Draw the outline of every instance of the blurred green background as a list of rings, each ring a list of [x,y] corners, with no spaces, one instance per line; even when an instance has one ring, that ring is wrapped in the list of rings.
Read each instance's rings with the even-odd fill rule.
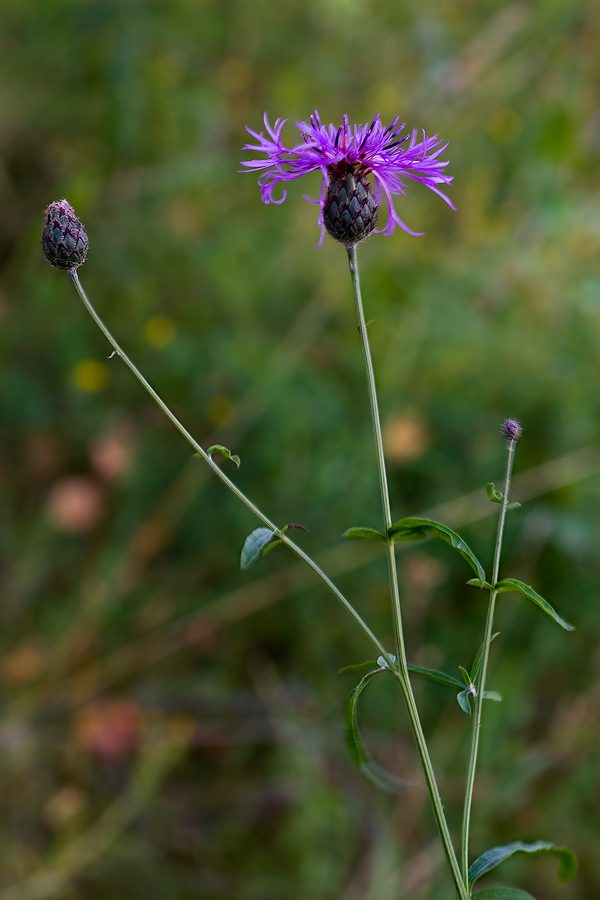
[[[385,560],[372,546],[344,545],[340,534],[350,525],[379,525],[380,511],[363,367],[345,253],[329,238],[317,252],[316,211],[301,196],[318,190],[318,175],[292,186],[284,206],[263,206],[254,175],[237,175],[246,124],[260,130],[263,111],[290,119],[284,140],[298,141],[293,123],[318,107],[324,122],[369,121],[377,111],[448,139],[456,213],[417,183],[397,209],[421,236],[375,237],[359,249],[363,288],[379,385],[395,517],[430,510],[460,531],[490,568],[497,507],[473,492],[502,477],[505,449],[498,427],[507,414],[521,419],[525,432],[517,451],[515,495],[529,501],[510,517],[502,572],[532,583],[578,630],[568,635],[521,597],[502,595],[489,684],[505,698],[486,711],[472,838],[473,854],[512,840],[548,839],[575,848],[582,866],[576,882],[560,887],[554,860],[507,863],[493,883],[517,883],[546,900],[595,898],[600,892],[599,830],[600,490],[598,351],[600,344],[600,8],[597,3],[553,0],[528,3],[367,0],[1,0],[0,63],[1,570],[0,881],[3,900],[192,900],[428,900],[453,897],[398,691],[383,678],[365,694],[360,722],[378,760],[419,785],[399,799],[380,794],[353,769],[342,738],[345,702],[357,678],[336,671],[370,656],[371,649],[334,599],[281,548],[245,574],[237,567],[242,540],[258,523],[205,469],[117,360],[83,308],[66,275],[47,266],[39,246],[44,207],[66,196],[86,224],[91,248],[80,278],[107,324],[203,446],[221,441],[243,458],[240,470],[222,461],[243,489],[278,523],[301,522],[310,530],[296,539],[322,562],[391,647]],[[410,660],[452,671],[470,663],[483,633],[485,596],[464,584],[471,572],[445,545],[427,541],[400,553]],[[448,815],[458,827],[470,723],[444,686],[415,684]]]

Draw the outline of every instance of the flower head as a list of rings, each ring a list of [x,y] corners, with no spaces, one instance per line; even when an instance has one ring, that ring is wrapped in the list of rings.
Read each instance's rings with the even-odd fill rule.
[[[244,149],[266,153],[266,158],[242,162],[245,171],[263,170],[258,179],[263,203],[283,203],[287,193],[285,189],[279,199],[274,198],[274,189],[279,183],[293,180],[318,169],[323,175],[319,200],[304,198],[321,206],[318,223],[322,228],[320,244],[326,231],[337,240],[351,244],[366,238],[375,228],[381,195],[385,195],[389,210],[386,226],[378,233],[391,234],[396,224],[412,235],[422,234],[410,229],[396,213],[393,197],[405,194],[406,178],[420,181],[436,193],[454,209],[452,202],[440,189],[440,185],[450,184],[453,178],[443,173],[449,162],[438,159],[447,146],[436,135],[419,140],[416,129],[402,136],[405,125],[398,125],[398,116],[387,128],[382,124],[378,114],[371,124],[350,126],[346,115],[340,128],[322,125],[316,110],[308,122],[295,123],[302,134],[303,142],[289,149],[282,144],[281,133],[286,120],[278,119],[272,127],[265,112],[264,121],[267,135],[246,129],[258,143],[244,145]]]
[[[72,206],[65,200],[52,202],[46,211],[45,224],[42,235],[42,247],[45,257],[53,266],[70,271],[84,263],[89,245],[88,237]]]
[[[522,427],[520,423],[513,419],[506,419],[501,426],[501,433],[509,442],[518,440],[522,434]]]

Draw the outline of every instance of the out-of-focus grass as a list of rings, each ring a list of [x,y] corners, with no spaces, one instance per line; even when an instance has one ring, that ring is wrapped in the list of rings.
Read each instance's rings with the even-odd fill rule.
[[[416,184],[402,203],[402,216],[426,237],[376,237],[360,248],[363,285],[381,395],[395,511],[399,517],[447,503],[501,477],[504,453],[498,425],[507,414],[524,422],[516,473],[597,444],[600,409],[597,378],[600,331],[600,114],[597,97],[600,21],[595,6],[556,0],[527,4],[324,0],[313,2],[28,0],[1,4],[0,63],[0,290],[2,546],[0,785],[0,883],[20,898],[157,898],[352,900],[451,896],[423,790],[395,800],[377,795],[352,768],[343,746],[343,709],[352,682],[337,669],[371,652],[340,608],[278,550],[251,573],[238,573],[238,554],[253,519],[209,477],[105,346],[64,275],[48,268],[38,248],[43,208],[66,195],[87,226],[92,249],[80,276],[114,332],[201,442],[225,442],[242,457],[238,483],[278,521],[305,523],[304,547],[339,567],[339,581],[376,629],[390,636],[383,560],[351,568],[357,549],[335,550],[346,527],[380,521],[361,358],[343,249],[329,241],[316,252],[315,210],[300,198],[318,184],[292,185],[285,205],[263,207],[253,175],[237,175],[245,124],[259,129],[263,111],[295,121],[318,106],[324,121],[367,121],[378,111],[448,139],[456,214]],[[592,453],[574,458],[570,477],[550,482],[509,521],[504,572],[534,584],[578,629],[567,636],[514,595],[502,599],[490,680],[505,700],[487,711],[474,821],[473,852],[513,839],[549,839],[575,847],[582,871],[574,885],[557,887],[553,863],[516,863],[502,874],[542,897],[597,898],[598,684],[600,485]],[[410,655],[413,662],[449,668],[468,664],[482,636],[484,609],[481,593],[464,586],[470,572],[441,545],[413,546],[401,557]],[[448,812],[458,823],[469,725],[452,695],[434,685],[416,685]],[[420,775],[394,686],[372,686],[363,709],[364,732],[378,759],[415,781]],[[493,519],[463,526],[465,537],[490,565]],[[158,730],[190,740],[186,754],[157,755],[145,736]],[[107,821],[120,826],[95,845]],[[147,770],[157,782],[137,790]]]

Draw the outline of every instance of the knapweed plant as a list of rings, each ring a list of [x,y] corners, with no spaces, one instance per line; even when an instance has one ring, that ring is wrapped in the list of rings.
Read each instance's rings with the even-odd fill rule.
[[[477,881],[514,854],[549,855],[559,859],[558,879],[566,881],[574,877],[578,863],[570,850],[542,840],[531,843],[515,842],[491,848],[471,862],[469,844],[471,810],[484,703],[502,699],[486,688],[491,643],[494,639],[494,616],[497,597],[506,591],[520,593],[567,631],[573,629],[531,586],[511,577],[500,578],[502,539],[507,513],[518,504],[509,501],[514,454],[523,430],[518,422],[507,418],[500,429],[507,446],[506,474],[502,492],[490,483],[487,489],[489,500],[499,505],[498,527],[490,577],[465,541],[446,525],[428,519],[411,517],[396,519],[391,510],[375,380],[359,281],[356,245],[374,233],[391,234],[396,225],[415,236],[395,211],[394,198],[404,195],[408,179],[420,181],[454,208],[441,189],[453,180],[445,171],[449,162],[439,159],[446,147],[437,137],[407,133],[397,118],[386,128],[377,115],[371,124],[351,127],[346,116],[341,127],[323,126],[316,111],[309,122],[297,123],[302,140],[290,149],[281,140],[285,120],[277,120],[272,128],[265,114],[265,134],[248,130],[255,141],[244,148],[264,155],[244,162],[245,171],[259,171],[260,192],[264,203],[283,203],[287,192],[277,198],[274,194],[279,185],[318,170],[322,175],[319,200],[308,200],[318,205],[322,241],[326,233],[346,247],[366,370],[383,516],[382,527],[357,526],[346,529],[344,537],[380,543],[387,556],[395,646],[387,649],[346,596],[289,535],[296,524],[276,525],[243,493],[211,457],[216,451],[239,466],[241,460],[221,445],[202,448],[153,389],[109,331],[87,297],[79,281],[78,269],[85,260],[89,244],[84,228],[66,199],[49,205],[41,244],[48,262],[68,272],[86,308],[120,358],[195,451],[233,493],[252,511],[261,524],[246,539],[241,552],[241,568],[246,569],[280,543],[301,558],[317,575],[357,623],[376,652],[376,659],[347,669],[369,669],[350,695],[346,721],[349,750],[359,770],[378,787],[399,793],[409,786],[377,765],[361,736],[357,722],[357,703],[362,692],[374,677],[385,672],[396,678],[407,711],[456,895],[462,900],[491,897],[500,900],[532,900],[529,892],[513,887],[492,887],[474,891]],[[445,542],[462,557],[475,576],[467,583],[490,595],[482,642],[469,666],[459,667],[460,677],[410,664],[407,659],[395,549],[398,542],[420,540],[430,536]],[[426,678],[456,691],[461,709],[471,717],[472,736],[467,771],[459,851],[450,833],[411,683],[411,677]],[[387,224],[379,233],[376,228],[383,194],[388,208]]]

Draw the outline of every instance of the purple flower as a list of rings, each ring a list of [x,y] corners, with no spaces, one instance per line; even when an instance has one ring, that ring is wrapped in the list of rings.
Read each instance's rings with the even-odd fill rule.
[[[322,226],[321,245],[326,230],[336,239],[346,243],[354,243],[367,237],[374,228],[382,192],[386,198],[389,210],[386,226],[377,233],[392,234],[396,224],[412,235],[422,234],[413,231],[398,217],[392,197],[405,194],[406,178],[422,182],[446,201],[451,208],[456,208],[438,186],[452,183],[452,177],[443,173],[449,163],[438,158],[447,147],[436,135],[418,140],[416,129],[400,137],[405,125],[398,125],[398,116],[388,127],[384,127],[378,114],[371,124],[350,126],[345,114],[341,128],[322,125],[317,110],[308,122],[295,123],[303,136],[303,142],[290,149],[282,144],[281,133],[286,120],[278,119],[272,127],[265,112],[264,121],[267,135],[246,129],[258,143],[245,145],[244,149],[266,153],[266,158],[241,162],[249,170],[264,170],[258,179],[263,203],[283,203],[288,192],[284,189],[280,199],[274,199],[274,189],[279,183],[290,181],[319,169],[323,177],[318,201],[304,195],[307,201],[321,205],[318,224]],[[374,178],[374,193],[369,180],[369,174]],[[335,185],[335,197],[329,196]]]
[[[518,441],[522,434],[522,427],[520,423],[513,419],[506,419],[501,426],[501,434],[509,441]]]

